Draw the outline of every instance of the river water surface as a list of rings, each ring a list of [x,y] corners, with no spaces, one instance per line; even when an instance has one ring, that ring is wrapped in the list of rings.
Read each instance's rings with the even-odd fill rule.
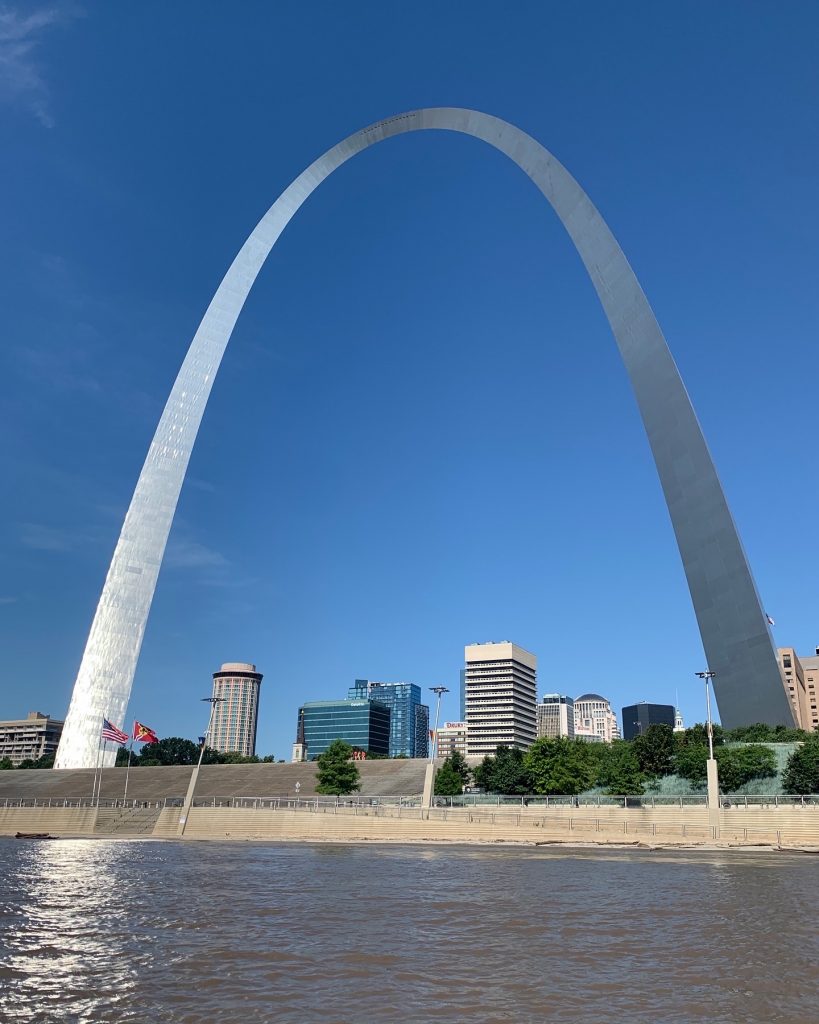
[[[81,840],[30,842],[0,839],[0,1022],[117,1022],[391,1024],[395,1022],[624,1022],[812,1023],[819,1021],[819,860],[808,855],[753,852],[702,853],[433,846],[331,845]]]

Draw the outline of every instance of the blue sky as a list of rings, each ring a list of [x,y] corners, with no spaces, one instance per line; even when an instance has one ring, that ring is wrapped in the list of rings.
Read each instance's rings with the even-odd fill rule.
[[[36,709],[63,715],[123,514],[172,380],[213,291],[244,238],[277,195],[311,160],[349,133],[377,119],[425,105],[468,105],[511,120],[549,147],[585,187],[620,241],[655,309],[699,414],[779,642],[810,654],[819,640],[812,562],[819,486],[815,471],[817,347],[818,8],[812,3],[352,4],[0,4],[0,289],[1,541],[2,718]],[[668,516],[627,379],[591,285],[552,211],[512,163],[475,140],[433,133],[391,140],[344,166],[310,199],[275,247],[236,328],[200,432],[150,617],[130,711],[163,734],[198,735],[212,672],[226,660],[254,660],[264,674],[258,750],[289,758],[299,701],[344,695],[354,677],[450,685],[444,716],[457,718],[457,681],[465,642],[510,638],[539,655],[539,691],[603,691],[618,708],[638,699],[679,700],[687,720],[701,719],[702,650]]]

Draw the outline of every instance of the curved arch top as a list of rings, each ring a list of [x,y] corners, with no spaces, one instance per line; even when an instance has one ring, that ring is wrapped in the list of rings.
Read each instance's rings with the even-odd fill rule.
[[[387,138],[420,130],[447,130],[474,136],[504,153],[520,167],[549,201],[578,251],[606,313],[631,382],[650,443],[680,551],[709,667],[715,672],[715,691],[723,724],[728,727],[760,721],[793,725],[793,715],[782,682],[767,621],[739,538],[692,405],[656,319],[618,243],[587,195],[559,161],[529,135],[497,117],[460,108],[430,108],[397,115],[352,134],[310,165],[280,196],[244,243],[217,290],[197,330],[168,399],[140,475],[103,588],[77,678],[56,761],[56,768],[90,767],[96,763],[101,717],[123,722],[155,586],[188,462],[216,373],[238,317],[258,273],[282,231],[305,200],[325,178],[354,155]]]

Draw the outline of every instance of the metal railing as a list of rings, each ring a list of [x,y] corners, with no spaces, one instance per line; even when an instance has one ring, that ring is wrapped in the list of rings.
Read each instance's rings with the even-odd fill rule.
[[[650,795],[638,796],[505,796],[478,794],[465,794],[454,797],[435,796],[433,800],[433,808],[462,809],[519,809],[533,812],[539,809],[578,808],[611,808],[638,809],[706,807],[706,794],[675,796]],[[263,809],[275,810],[309,809],[314,810],[329,807],[374,808],[384,807],[421,808],[421,795],[399,796],[297,796],[278,795],[274,796],[228,796],[196,797],[193,802],[193,807]],[[184,806],[183,795],[146,800],[134,799],[117,799],[17,797],[0,798],[0,808],[26,807],[43,808],[158,809]],[[819,795],[721,795],[723,809],[745,808],[798,807],[819,808]]]

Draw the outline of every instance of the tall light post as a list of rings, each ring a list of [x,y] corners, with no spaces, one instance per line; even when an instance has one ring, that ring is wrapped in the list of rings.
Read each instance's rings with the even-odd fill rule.
[[[433,735],[433,742],[430,751],[430,760],[433,761],[438,752],[438,731],[441,696],[445,693],[450,692],[448,688],[443,686],[430,687],[431,692],[436,693],[436,706],[435,723]]]
[[[200,751],[198,761],[192,773],[187,792],[178,824],[177,833],[180,837],[184,835],[188,817],[193,801],[198,776],[212,726],[216,705],[227,700],[223,697],[211,696],[200,700],[210,703],[210,708],[208,724],[205,734],[201,739]]]
[[[448,688],[444,686],[429,687],[432,692],[436,694],[436,703],[435,722],[430,749],[429,758],[426,768],[422,801],[422,817],[428,817],[428,810],[431,806],[434,790],[435,766],[435,757],[437,753],[440,704],[442,694],[449,692]]]
[[[706,693],[707,731],[709,750],[709,758],[707,764],[707,783],[709,818],[714,819],[709,822],[713,827],[718,827],[719,793],[718,770],[714,756],[713,733],[710,692],[711,682],[716,673],[707,669],[694,674],[699,678],[704,680]]]

